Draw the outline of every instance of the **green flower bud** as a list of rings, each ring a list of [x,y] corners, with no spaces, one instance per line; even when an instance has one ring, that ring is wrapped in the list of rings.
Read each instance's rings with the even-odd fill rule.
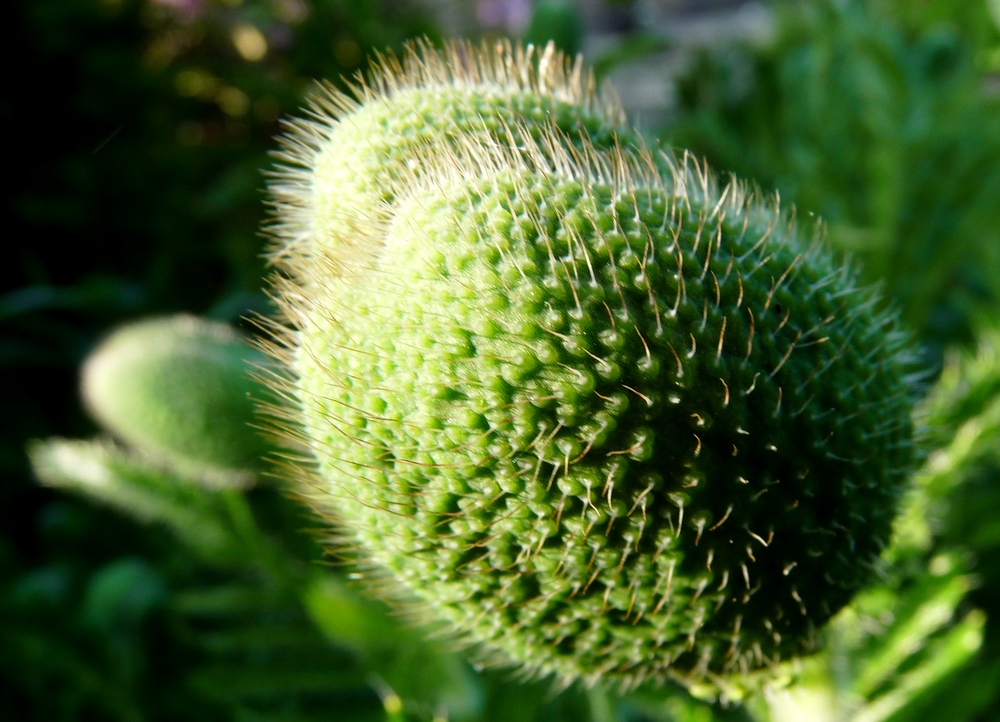
[[[82,371],[82,395],[92,416],[112,433],[153,458],[218,483],[244,482],[249,473],[262,467],[262,456],[269,448],[261,434],[252,427],[256,403],[268,392],[252,375],[254,368],[268,363],[266,358],[228,325],[187,316],[146,320],[116,330],[87,358]]]
[[[613,93],[596,91],[594,79],[579,59],[572,64],[550,44],[543,50],[516,48],[504,41],[477,47],[468,43],[454,43],[441,52],[422,42],[408,47],[402,62],[393,56],[380,59],[367,83],[356,86],[350,96],[324,84],[310,99],[308,117],[290,121],[283,149],[276,155],[282,164],[270,188],[278,215],[272,230],[284,240],[274,251],[278,261],[291,254],[297,261],[285,266],[305,275],[300,284],[322,271],[377,244],[378,219],[391,202],[398,179],[420,175],[425,158],[453,145],[459,138],[478,137],[484,141],[511,144],[539,139],[544,129],[555,125],[575,143],[605,147],[642,144],[638,135],[626,127],[624,114]]]
[[[292,234],[278,252],[285,274],[277,289],[290,327],[281,355],[297,377],[288,390],[299,400],[299,434],[307,440],[316,462],[300,489],[366,563],[383,574],[397,593],[490,654],[566,681],[613,679],[628,688],[646,681],[751,671],[811,650],[817,630],[863,585],[887,539],[904,478],[912,464],[912,358],[904,337],[873,291],[857,288],[853,271],[824,250],[814,227],[800,228],[787,214],[735,182],[723,186],[692,161],[594,142],[530,118],[506,120],[513,130],[500,138],[456,131],[445,102],[438,127],[439,86],[407,87],[406,98],[421,96],[423,141],[400,162],[386,154],[385,195],[353,251],[324,266],[299,248],[321,239]],[[330,144],[311,157],[337,152],[340,166],[362,166],[337,137],[342,128],[359,135],[365,112],[400,113],[391,79],[362,94],[366,105],[330,123]],[[350,197],[350,187],[317,166],[300,208]],[[384,126],[372,123],[363,132],[378,139]],[[488,96],[493,78],[476,77]],[[453,81],[466,93],[476,93],[470,82]]]

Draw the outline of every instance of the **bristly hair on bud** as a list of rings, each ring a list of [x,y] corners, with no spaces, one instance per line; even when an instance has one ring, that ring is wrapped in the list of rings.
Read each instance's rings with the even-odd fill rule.
[[[624,688],[671,679],[689,682],[771,668],[816,646],[816,631],[863,586],[886,543],[906,475],[914,463],[910,344],[874,290],[858,287],[852,268],[825,250],[819,224],[805,224],[736,180],[723,184],[690,156],[648,150],[608,104],[596,101],[584,71],[553,53],[456,45],[438,54],[423,44],[400,63],[382,59],[369,86],[333,104],[337,114],[294,125],[288,167],[274,176],[275,297],[282,311],[270,350],[289,371],[274,380],[288,406],[273,411],[277,424],[302,453],[289,470],[292,486],[334,527],[337,545],[418,618],[436,621],[487,658],[567,683],[612,681]]]
[[[279,264],[284,254],[337,257],[364,243],[365,225],[378,204],[391,200],[385,189],[396,175],[413,169],[412,151],[426,145],[446,146],[451,138],[473,135],[485,140],[494,137],[501,125],[517,125],[530,135],[551,123],[568,135],[598,146],[641,143],[640,137],[625,125],[625,113],[610,88],[600,89],[580,57],[572,62],[550,44],[542,50],[511,45],[509,41],[473,43],[455,41],[438,50],[424,40],[407,45],[401,59],[391,53],[377,57],[366,76],[358,76],[345,92],[324,81],[308,100],[305,116],[287,121],[269,186],[273,215],[266,231],[277,240],[272,249],[272,260]]]

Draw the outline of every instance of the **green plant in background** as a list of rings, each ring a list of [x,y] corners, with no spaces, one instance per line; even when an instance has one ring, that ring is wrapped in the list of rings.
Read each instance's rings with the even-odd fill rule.
[[[279,715],[275,719],[321,719],[340,706],[353,719],[379,719],[381,710],[399,707],[399,693],[405,694],[408,706],[432,711],[445,702],[460,720],[475,701],[462,679],[470,674],[456,659],[437,652],[388,620],[384,611],[360,597],[335,576],[309,565],[311,543],[275,537],[307,522],[274,497],[265,505],[238,487],[261,482],[259,452],[265,444],[253,426],[252,406],[268,396],[250,372],[264,374],[264,357],[227,326],[182,315],[134,324],[112,334],[89,358],[83,376],[85,393],[96,416],[127,446],[105,438],[90,442],[58,440],[33,445],[30,452],[37,474],[48,484],[81,492],[141,520],[166,526],[191,554],[222,575],[214,584],[175,591],[171,612],[204,649],[206,659],[193,670],[189,683],[205,697],[249,715]],[[111,624],[120,623],[115,605],[130,604],[162,588],[162,581],[140,563],[124,562],[93,581],[95,592],[110,601],[91,605]],[[380,681],[374,685],[362,661],[374,664]],[[330,647],[319,630],[332,634],[338,645]],[[372,690],[387,690],[383,705]]]
[[[571,57],[576,56],[582,48],[584,30],[580,6],[568,0],[541,0],[534,4],[530,21],[523,42],[543,47],[552,42],[562,52]]]
[[[1000,201],[1000,110],[996,97],[983,97],[981,76],[975,69],[976,56],[1000,46],[1000,34],[987,15],[985,4],[856,2],[779,4],[777,37],[771,45],[703,54],[679,84],[677,119],[662,132],[671,141],[705,155],[714,165],[777,189],[803,212],[819,213],[828,222],[830,242],[862,259],[867,278],[882,282],[887,293],[901,304],[904,321],[938,351],[946,344],[971,340],[973,316],[995,306],[1000,294],[1000,235],[995,220]]]
[[[998,34],[978,2],[958,10],[943,1],[904,5],[870,2],[780,14],[778,40],[771,48],[721,50],[705,60],[701,96],[674,132],[718,165],[781,187],[783,198],[829,215],[836,244],[860,238],[843,220],[850,183],[840,184],[838,173],[857,180],[858,197],[889,198],[882,184],[900,183],[890,172],[867,176],[869,127],[902,139],[902,198],[936,174],[914,172],[928,147],[952,173],[940,193],[927,192],[896,207],[903,222],[882,242],[858,248],[867,279],[889,270],[888,294],[900,302],[924,349],[937,349],[962,339],[978,338],[976,351],[949,351],[941,380],[917,410],[929,455],[903,499],[893,537],[869,584],[818,635],[819,649],[753,684],[716,677],[711,685],[646,685],[625,696],[574,685],[557,695],[549,682],[523,683],[507,672],[476,671],[357,591],[374,579],[318,564],[321,544],[300,530],[320,527],[250,462],[236,472],[243,486],[223,488],[193,469],[175,439],[157,451],[118,429],[119,440],[38,442],[30,450],[39,479],[147,522],[140,528],[66,498],[55,497],[39,518],[46,543],[78,550],[28,570],[8,544],[0,544],[0,710],[17,719],[359,720],[591,720],[598,722],[745,720],[991,720],[1000,701],[1000,648],[994,619],[1000,579],[996,566],[997,388],[998,335],[973,313],[995,314],[987,255],[996,231],[991,117],[972,67],[986,68]],[[905,112],[879,124],[788,124],[805,98],[818,105],[814,118],[877,111],[876,104],[822,101],[829,75],[798,75],[794,68],[833,67],[813,62],[829,47],[851,48],[835,57],[863,64],[858,81],[907,79]],[[56,294],[4,298],[4,309],[34,320],[33,302],[75,309],[136,308],[127,288],[96,282]],[[215,38],[229,45],[231,25],[250,18],[267,30],[269,81],[289,70],[263,5],[249,2],[236,11],[207,3]],[[217,62],[210,74],[227,82],[206,85],[192,99],[227,115],[226,132],[258,118],[256,89],[246,116],[228,116],[221,104],[226,86],[254,82],[249,71],[239,80]],[[314,23],[292,24],[303,43],[293,67],[330,57],[330,41],[318,20],[337,3],[316,3]],[[357,26],[334,41],[335,58],[348,60],[348,40],[375,37],[378,24],[348,13]],[[172,70],[213,64],[203,44],[165,61]],[[213,430],[246,431],[246,444],[260,443],[231,416],[208,426],[202,449],[216,447]],[[256,354],[229,334],[224,355],[236,370]],[[189,319],[176,324],[197,338],[217,337],[218,328]],[[218,141],[207,114],[200,133],[183,135],[203,149]],[[773,94],[761,68],[779,67],[784,90]],[[378,197],[374,207],[403,207],[408,217],[418,211],[394,197]],[[220,366],[208,364],[195,390],[220,379]],[[926,254],[925,262],[896,262],[895,249]],[[229,194],[211,195],[228,203],[243,196],[235,173]],[[551,136],[532,120],[521,141]],[[725,78],[753,68],[746,91]],[[221,387],[241,390],[256,384],[239,374]],[[169,410],[181,399],[152,395],[146,401]],[[620,121],[604,116],[609,128],[631,146]],[[851,224],[867,232],[868,216],[853,209]],[[461,239],[462,221],[440,220],[442,226]],[[823,172],[792,158],[825,158]],[[150,348],[152,365],[165,363],[162,349]],[[909,247],[904,234],[915,230],[922,242]],[[245,396],[232,396],[228,406],[245,409]],[[456,144],[455,159],[469,156],[465,143]],[[215,314],[235,318],[230,301]],[[427,192],[440,201],[448,183]],[[154,235],[174,226],[157,220]],[[718,148],[738,148],[741,153],[721,156]],[[944,18],[954,25],[926,31]],[[209,407],[194,415],[213,419]],[[32,415],[18,414],[33,429]]]
[[[6,127],[17,134],[11,162],[23,167],[14,191],[3,197],[9,252],[0,297],[0,382],[5,408],[0,431],[0,718],[21,720],[138,719],[231,719],[246,701],[252,708],[294,706],[277,692],[254,694],[246,682],[238,704],[221,685],[196,685],[191,680],[212,661],[276,659],[286,646],[232,648],[223,654],[207,649],[209,634],[225,616],[178,617],[175,603],[181,593],[234,579],[254,592],[258,579],[243,560],[231,573],[206,562],[158,523],[140,524],[86,498],[39,486],[24,451],[26,440],[54,436],[87,437],[95,432],[78,399],[78,369],[90,350],[112,327],[138,318],[188,312],[239,325],[242,315],[268,307],[262,291],[261,174],[281,115],[297,107],[311,79],[351,74],[373,47],[399,46],[405,38],[439,32],[422,6],[402,0],[380,4],[347,0],[211,0],[184,2],[149,0],[41,0],[10,5],[5,19],[13,41],[4,47],[10,78],[0,109]],[[88,592],[118,568],[139,560],[165,593],[119,628],[100,627],[84,609],[111,603],[112,597]],[[246,498],[280,536],[305,525],[276,492],[257,486]],[[286,607],[254,608],[252,595],[243,595],[243,607],[233,613],[247,629],[303,615]],[[382,707],[365,682],[359,694],[321,707]],[[264,56],[244,57],[234,40],[265,38]],[[61,117],[64,130],[53,138],[26,117]],[[328,642],[313,636],[315,650],[325,649],[327,669],[345,664],[345,654],[330,655]],[[64,92],[52,93],[41,78],[58,78]],[[126,606],[130,587],[114,586]],[[197,510],[197,502],[185,497],[178,505]]]

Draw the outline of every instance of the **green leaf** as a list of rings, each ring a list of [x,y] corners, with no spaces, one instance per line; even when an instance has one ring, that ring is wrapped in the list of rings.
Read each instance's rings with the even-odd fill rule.
[[[859,670],[853,692],[862,697],[867,697],[881,685],[892,680],[899,669],[913,655],[923,650],[931,636],[946,626],[952,619],[959,604],[970,586],[966,577],[955,575],[930,589],[921,590],[917,588],[909,590],[906,600],[910,603],[923,590],[924,598],[909,615],[900,620],[878,639],[878,646]]]
[[[987,3],[991,17],[999,30],[1000,28],[1000,0],[987,0]]]
[[[854,718],[853,722],[918,722],[927,718],[911,714],[909,709],[918,705],[922,697],[931,693],[951,675],[960,671],[973,660],[982,643],[985,615],[977,610],[968,614],[964,620],[949,631],[944,637],[928,647],[920,665],[895,679],[892,689],[864,707]]]
[[[147,562],[137,558],[125,558],[107,565],[91,578],[85,592],[81,614],[86,623],[106,633],[121,630],[127,631],[138,626],[151,611],[164,605],[167,598],[167,591],[163,580]]]
[[[416,710],[430,716],[440,709],[448,710],[448,719],[454,721],[471,719],[478,715],[483,705],[482,693],[474,676],[459,657],[439,651],[433,643],[391,617],[384,604],[365,598],[339,579],[326,575],[317,578],[303,593],[303,603],[314,622],[330,640],[358,653],[391,691],[399,696],[407,710]]]
[[[226,518],[219,495],[171,472],[158,468],[148,461],[103,441],[52,439],[32,442],[28,448],[28,454],[36,475],[43,484],[73,492],[114,508],[141,521],[165,524],[195,551],[210,560],[231,562],[244,559],[244,552],[225,523]]]

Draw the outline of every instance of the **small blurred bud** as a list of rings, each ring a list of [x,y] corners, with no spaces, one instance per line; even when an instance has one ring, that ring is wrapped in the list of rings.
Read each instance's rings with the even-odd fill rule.
[[[180,469],[207,473],[258,469],[268,446],[251,424],[254,418],[254,403],[265,393],[251,374],[256,366],[267,362],[229,326],[188,316],[179,316],[139,322],[116,331],[97,348],[85,362],[82,373],[82,395],[92,416],[119,438]]]
[[[247,94],[243,91],[237,88],[231,86],[227,86],[219,91],[216,97],[216,101],[223,112],[232,117],[241,117],[247,114],[250,108],[251,103]]]

